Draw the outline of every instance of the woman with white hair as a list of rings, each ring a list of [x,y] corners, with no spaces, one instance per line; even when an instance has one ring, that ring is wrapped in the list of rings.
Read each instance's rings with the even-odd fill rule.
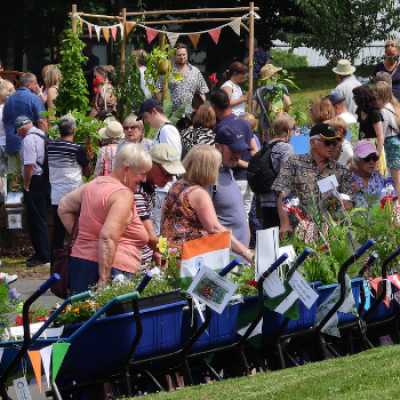
[[[152,140],[144,137],[145,130],[144,125],[142,120],[137,121],[137,116],[134,114],[130,114],[123,123],[123,129],[125,133],[125,139],[121,140],[118,145],[116,152],[118,153],[124,144],[129,143],[137,143],[141,145],[145,150],[149,151],[152,145]]]
[[[352,174],[355,197],[356,202],[355,207],[367,207],[367,201],[364,195],[378,195],[380,189],[383,185],[385,181],[385,177],[375,170],[380,156],[374,145],[369,141],[365,140],[361,140],[354,145],[353,150],[353,164],[356,169]]]
[[[135,205],[134,192],[138,183],[144,183],[146,179],[146,174],[152,166],[151,156],[140,145],[129,143],[123,147],[116,157],[113,171],[107,176],[96,178],[87,184],[65,196],[59,203],[59,215],[66,229],[71,232],[75,219],[79,214],[79,231],[72,250],[69,266],[70,282],[70,294],[76,294],[87,290],[89,286],[107,281],[122,273],[128,277],[137,272],[141,264],[143,246],[148,243],[148,235],[138,215]]]

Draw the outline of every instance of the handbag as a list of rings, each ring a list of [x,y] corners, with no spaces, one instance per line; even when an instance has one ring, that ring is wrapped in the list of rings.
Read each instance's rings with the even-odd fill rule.
[[[80,212],[80,207],[76,217],[74,223],[68,242],[67,246],[63,249],[59,249],[54,251],[54,258],[53,273],[57,273],[60,277],[60,278],[56,283],[52,285],[50,289],[53,294],[58,297],[62,299],[67,299],[69,296],[70,281],[69,276],[69,260],[73,245],[72,242],[77,224],[79,220]]]

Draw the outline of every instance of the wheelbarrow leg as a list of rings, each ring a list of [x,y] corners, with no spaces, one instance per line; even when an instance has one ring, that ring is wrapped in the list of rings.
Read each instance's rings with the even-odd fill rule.
[[[210,375],[216,379],[218,381],[222,381],[222,378],[208,362],[203,359],[201,361],[206,367],[210,373]]]
[[[151,372],[143,368],[142,373],[145,374],[160,392],[165,392],[165,390],[161,384],[158,381],[151,373]]]

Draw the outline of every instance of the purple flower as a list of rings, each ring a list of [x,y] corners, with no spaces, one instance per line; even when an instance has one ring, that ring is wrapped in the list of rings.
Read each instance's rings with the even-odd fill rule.
[[[9,295],[11,300],[17,302],[19,298],[21,295],[20,293],[19,295],[16,288],[12,288],[11,290],[10,288]]]

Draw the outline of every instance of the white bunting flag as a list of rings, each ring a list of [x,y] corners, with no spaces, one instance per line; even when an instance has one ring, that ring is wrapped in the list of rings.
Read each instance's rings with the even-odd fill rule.
[[[171,46],[170,48],[174,48],[177,40],[180,34],[171,32],[166,32],[167,36]]]
[[[240,36],[241,20],[241,18],[236,18],[236,19],[232,21],[229,25],[238,36]]]

